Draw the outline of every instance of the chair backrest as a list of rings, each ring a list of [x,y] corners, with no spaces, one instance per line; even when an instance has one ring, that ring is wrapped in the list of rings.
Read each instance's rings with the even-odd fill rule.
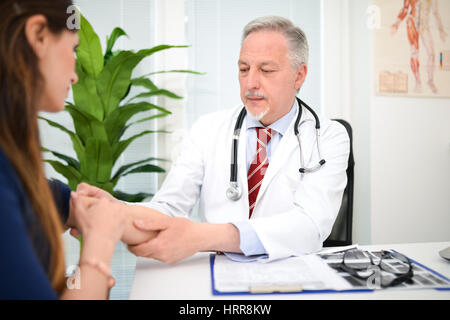
[[[353,207],[353,196],[354,174],[354,166],[355,164],[353,154],[353,142],[352,129],[350,125],[347,121],[340,119],[332,119],[342,124],[347,130],[350,140],[350,151],[347,170],[347,185],[344,192],[340,209],[330,235],[324,242],[323,247],[344,246],[352,244],[352,229]]]

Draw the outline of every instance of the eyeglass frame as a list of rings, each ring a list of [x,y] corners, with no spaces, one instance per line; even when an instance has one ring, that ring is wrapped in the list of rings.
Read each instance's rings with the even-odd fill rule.
[[[397,252],[393,252],[385,250],[382,250],[381,253],[380,261],[377,263],[374,262],[371,254],[367,251],[351,249],[352,250],[345,251],[341,262],[340,269],[357,278],[361,280],[366,280],[375,274],[375,270],[369,276],[363,276],[359,275],[357,269],[356,269],[345,264],[345,257],[349,252],[353,252],[358,251],[363,253],[367,252],[370,260],[371,265],[378,267],[379,269],[392,274],[396,276],[389,284],[385,285],[381,282],[379,287],[384,288],[396,286],[413,278],[414,274],[412,264],[410,259],[404,255]],[[408,265],[408,272],[399,274],[401,273],[386,270],[381,267],[381,263],[388,255],[392,258],[396,259]],[[369,271],[369,268],[365,268],[358,271]],[[402,259],[398,258],[392,255],[399,255]],[[404,259],[405,261],[401,260]]]

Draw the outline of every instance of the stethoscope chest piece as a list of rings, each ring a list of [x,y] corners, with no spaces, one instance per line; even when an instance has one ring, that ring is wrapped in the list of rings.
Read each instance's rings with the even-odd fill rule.
[[[227,198],[232,201],[237,201],[241,198],[242,194],[242,189],[238,184],[237,182],[230,182],[230,187],[227,189],[226,194]]]

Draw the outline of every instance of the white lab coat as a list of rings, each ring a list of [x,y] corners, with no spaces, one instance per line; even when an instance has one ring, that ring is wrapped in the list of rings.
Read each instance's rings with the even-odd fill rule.
[[[329,235],[338,212],[346,182],[346,171],[349,153],[349,139],[346,129],[340,124],[334,121],[321,119],[321,147],[322,157],[327,161],[323,168],[316,172],[303,175],[299,174],[300,162],[298,142],[293,131],[294,119],[272,155],[256,203],[250,222],[267,252],[269,261],[286,257],[314,252],[320,250],[323,242]],[[231,201],[226,196],[226,191],[229,186],[232,136],[237,117],[243,106],[218,112],[201,117],[194,125],[189,136],[185,140],[179,156],[173,165],[161,188],[155,196],[149,206],[169,215],[180,217],[186,217],[190,214],[198,199],[201,220],[212,223],[226,223],[247,220],[249,212],[246,159],[246,131],[244,125],[240,135],[238,154],[238,179],[243,191],[241,199],[237,201]],[[316,146],[315,123],[312,115],[304,107],[301,122],[306,121],[300,128],[305,162],[307,167],[315,166],[319,160]]]

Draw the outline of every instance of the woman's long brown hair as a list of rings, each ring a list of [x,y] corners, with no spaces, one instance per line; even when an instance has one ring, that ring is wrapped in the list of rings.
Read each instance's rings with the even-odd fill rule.
[[[29,17],[38,14],[44,15],[47,20],[47,26],[52,33],[58,34],[67,29],[66,24],[68,16],[67,11],[68,6],[72,5],[71,1],[63,0],[2,0],[0,6],[0,145],[18,174],[44,233],[50,245],[49,278],[55,290],[59,293],[63,291],[65,283],[64,274],[65,268],[62,235],[63,229],[61,219],[57,211],[44,171],[40,145],[37,119],[38,113],[37,104],[43,91],[44,83],[39,69],[38,59],[28,42],[25,33],[26,22]]]

